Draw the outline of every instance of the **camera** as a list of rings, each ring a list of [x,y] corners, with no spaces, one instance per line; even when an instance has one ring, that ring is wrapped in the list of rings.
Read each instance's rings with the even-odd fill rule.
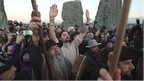
[[[23,35],[26,36],[28,36],[26,35],[30,36],[34,33],[30,30],[23,30]]]

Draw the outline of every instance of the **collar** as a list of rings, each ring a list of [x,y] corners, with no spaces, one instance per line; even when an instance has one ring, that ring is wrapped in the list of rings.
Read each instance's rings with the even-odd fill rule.
[[[97,57],[98,59],[97,55],[92,52],[93,51],[88,50],[86,53],[93,59],[96,61],[97,61]]]

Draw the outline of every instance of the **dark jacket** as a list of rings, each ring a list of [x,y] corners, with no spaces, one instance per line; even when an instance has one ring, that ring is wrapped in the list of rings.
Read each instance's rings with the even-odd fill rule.
[[[97,80],[97,79],[99,76],[99,71],[101,67],[99,65],[97,61],[97,57],[93,54],[91,53],[93,52],[88,51],[85,53],[86,57],[86,63],[84,71],[82,75],[82,80]]]
[[[3,58],[0,58],[0,64],[1,62],[0,69],[0,74],[1,74],[7,70],[12,66],[16,66],[14,67],[19,68],[20,66],[18,62],[20,61],[18,60],[20,51],[16,51],[17,48],[18,50],[20,45],[16,44],[15,47],[16,48],[12,51],[14,52],[12,53],[10,58],[5,59],[1,56]],[[18,68],[18,70],[19,70],[19,69]]]
[[[33,69],[34,73],[36,77],[36,80],[40,80],[41,79],[42,65],[43,61],[42,52],[42,48],[40,47],[35,46],[33,43],[31,43],[29,48],[30,58],[30,63]]]
[[[83,40],[81,44],[79,46],[79,53],[83,55],[84,55],[84,54],[87,50],[88,49],[84,46],[87,46],[89,40]]]
[[[15,65],[17,69],[18,73],[21,69],[21,65],[20,62],[21,58],[20,60],[21,47],[21,44],[15,44],[13,48],[13,52],[12,53],[15,58]]]

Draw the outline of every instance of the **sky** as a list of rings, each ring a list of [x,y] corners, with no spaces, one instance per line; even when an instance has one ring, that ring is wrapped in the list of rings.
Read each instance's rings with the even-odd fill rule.
[[[19,21],[26,22],[26,23],[30,21],[32,8],[31,4],[31,0],[4,0],[5,10],[7,14],[8,19],[11,20],[15,20]],[[71,0],[36,0],[38,5],[38,9],[41,13],[41,19],[44,21],[48,21],[49,19],[49,9],[51,5],[55,3],[56,5],[57,3],[59,14],[58,12],[58,16],[56,18],[57,21],[55,22],[62,22],[61,13],[63,3],[69,1],[73,1]],[[134,20],[131,20],[135,18],[140,18],[141,20],[144,19],[144,0],[132,0],[132,2],[129,15],[129,20],[130,18],[129,22],[134,22]],[[100,0],[81,0],[84,14],[84,20],[85,18],[85,10],[87,9],[89,10],[91,19],[94,20],[95,18],[96,13],[98,8],[98,5]]]

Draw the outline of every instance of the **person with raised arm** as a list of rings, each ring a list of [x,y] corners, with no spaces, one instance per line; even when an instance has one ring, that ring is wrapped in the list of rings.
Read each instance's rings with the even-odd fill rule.
[[[56,37],[55,30],[55,25],[54,21],[56,16],[58,15],[58,11],[57,6],[56,4],[53,4],[50,9],[49,16],[50,16],[50,20],[49,25],[50,25],[49,30],[51,40],[52,38],[55,42],[59,43],[63,43],[63,46],[61,47],[61,51],[64,57],[69,60],[72,65],[73,65],[76,59],[79,54],[78,46],[79,46],[83,39],[87,31],[87,30],[86,26],[82,27],[81,31],[80,29],[80,34],[75,37],[74,40],[71,40],[70,35],[69,36],[68,31],[61,31],[59,35],[59,38]],[[88,17],[88,13],[86,16]]]

